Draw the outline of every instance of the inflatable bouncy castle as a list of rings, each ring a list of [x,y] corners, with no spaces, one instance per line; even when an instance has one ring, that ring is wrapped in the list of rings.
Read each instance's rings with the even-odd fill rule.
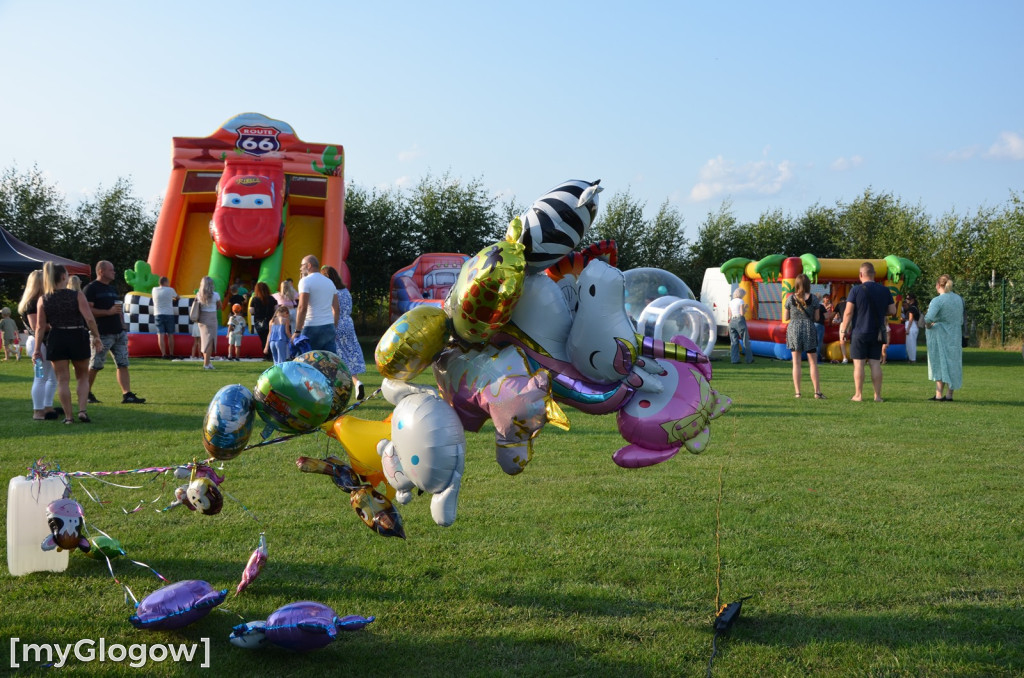
[[[180,296],[178,333],[188,334],[188,304],[204,275],[210,275],[223,299],[230,284],[238,278],[249,291],[256,282],[265,282],[274,293],[286,277],[298,283],[301,258],[312,253],[322,264],[336,267],[346,284],[351,280],[345,260],[349,245],[344,219],[344,153],[341,146],[309,143],[301,140],[289,124],[254,113],[244,113],[228,120],[208,138],[174,137],[172,144],[172,170],[147,262],[141,262],[126,278],[135,289],[126,299],[125,321],[129,328],[130,353],[141,356],[156,355],[155,320],[149,312],[149,291],[164,274]],[[242,355],[255,356],[257,340],[247,336]],[[187,335],[174,343],[179,355],[192,343]]]
[[[401,315],[419,305],[432,305],[440,307],[456,282],[462,265],[469,259],[468,255],[453,253],[431,253],[419,256],[409,265],[396,272],[391,278],[389,303],[390,313],[390,322],[394,322]]]
[[[922,273],[913,261],[893,255],[880,259],[819,259],[811,253],[791,258],[777,253],[756,261],[743,258],[734,258],[722,264],[721,271],[730,283],[737,284],[746,291],[745,303],[749,306],[745,315],[751,342],[751,351],[756,355],[790,361],[791,353],[786,346],[786,325],[781,319],[786,298],[793,292],[795,278],[802,273],[806,274],[814,286],[814,294],[829,292],[834,302],[844,301],[851,288],[859,282],[859,267],[866,261],[875,266],[875,281],[888,287],[897,307],[896,315],[889,319],[890,343],[887,352],[887,360],[906,360],[906,330],[899,321],[904,295]],[[824,352],[832,361],[841,358],[837,323],[825,326]]]

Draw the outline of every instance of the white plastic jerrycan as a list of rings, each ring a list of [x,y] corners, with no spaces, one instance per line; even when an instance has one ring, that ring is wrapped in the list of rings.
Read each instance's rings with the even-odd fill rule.
[[[47,506],[52,502],[63,497],[66,485],[60,477],[52,476],[37,478],[20,476],[10,479],[8,491],[7,514],[7,558],[10,574],[16,576],[42,571],[60,572],[67,569],[69,561],[69,551],[42,551],[41,543],[50,533],[46,515]]]

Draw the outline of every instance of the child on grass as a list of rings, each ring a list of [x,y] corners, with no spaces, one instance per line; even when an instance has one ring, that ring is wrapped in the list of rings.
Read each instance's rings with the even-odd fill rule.
[[[7,361],[11,353],[15,356],[16,360],[20,360],[20,353],[19,330],[16,322],[10,316],[12,311],[7,307],[3,307],[0,311],[0,331],[2,331],[2,338],[4,350],[4,357],[3,361]]]
[[[283,363],[289,359],[289,338],[291,334],[291,326],[289,308],[279,304],[270,322],[269,332],[264,352],[271,352],[275,365]]]
[[[242,307],[239,303],[232,304],[232,314],[228,320],[228,340],[227,359],[237,361],[239,360],[241,342],[246,328],[246,319],[241,315]]]

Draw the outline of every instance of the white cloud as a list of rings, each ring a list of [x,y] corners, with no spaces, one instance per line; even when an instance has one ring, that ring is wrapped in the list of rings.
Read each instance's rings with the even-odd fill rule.
[[[945,160],[953,162],[966,161],[976,156],[980,150],[978,146],[970,146],[964,148],[952,151],[945,155]]]
[[[393,183],[394,186],[400,189],[403,189],[410,185],[412,180],[409,176],[404,175],[397,178]]]
[[[398,154],[398,161],[403,163],[412,161],[420,157],[423,153],[418,144],[414,144],[412,148],[407,150],[401,151]]]
[[[690,198],[695,201],[705,201],[724,195],[740,196],[747,195],[773,195],[779,193],[785,185],[793,180],[792,164],[787,160],[776,164],[769,161],[750,162],[740,165],[718,156],[707,161],[699,173],[699,181],[690,190]]]
[[[830,167],[832,170],[841,172],[846,171],[859,166],[863,163],[863,156],[855,155],[848,158],[844,157],[840,157],[833,161]]]
[[[985,155],[986,157],[995,158],[1004,158],[1014,160],[1024,160],[1024,136],[1013,132],[1002,132],[998,141],[989,148]]]

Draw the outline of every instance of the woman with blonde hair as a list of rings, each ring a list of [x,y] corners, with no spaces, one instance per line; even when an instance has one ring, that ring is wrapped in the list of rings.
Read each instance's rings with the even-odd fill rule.
[[[42,359],[44,334],[48,326],[49,332],[46,338],[46,353],[56,375],[58,395],[65,413],[64,424],[71,424],[70,364],[74,366],[78,404],[77,420],[84,424],[91,421],[87,413],[89,386],[90,335],[96,352],[103,349],[98,329],[90,306],[83,292],[67,289],[67,272],[64,266],[48,261],[43,265],[43,296],[38,299],[35,332],[36,345],[33,354],[33,359]]]
[[[200,306],[200,313],[198,322],[200,334],[200,348],[203,355],[203,369],[210,370],[214,369],[211,360],[215,353],[218,334],[218,314],[220,295],[215,289],[214,281],[210,276],[204,276],[201,281],[196,296]]]
[[[294,326],[297,308],[298,297],[298,293],[291,279],[286,279],[280,282],[279,292],[272,294],[273,298],[277,301],[277,304],[288,308],[292,326]]]
[[[71,275],[68,279],[67,284],[67,288],[73,290],[78,291],[82,291],[81,279],[76,275]]]
[[[964,300],[952,291],[953,285],[951,278],[944,274],[939,277],[936,284],[937,297],[932,299],[925,318],[928,370],[928,378],[935,382],[935,395],[928,399],[934,401],[953,401],[953,392],[962,388],[962,344],[964,316]]]
[[[35,370],[31,391],[33,406],[33,419],[38,421],[58,419],[59,413],[52,407],[57,388],[56,377],[52,365],[46,358],[45,345],[41,345],[41,357],[42,373],[39,377],[39,369]],[[38,301],[43,294],[43,271],[38,269],[29,274],[23,295],[17,307],[28,331],[25,348],[27,355],[31,356],[35,353],[36,341],[35,333]]]
[[[817,332],[814,322],[818,314],[819,302],[816,296],[810,293],[810,281],[806,274],[796,276],[793,293],[787,297],[783,308],[782,321],[788,323],[786,333],[786,346],[791,351],[792,365],[792,376],[796,398],[801,398],[801,374],[802,354],[807,353],[810,375],[816,399],[825,399],[820,387],[817,360]]]

